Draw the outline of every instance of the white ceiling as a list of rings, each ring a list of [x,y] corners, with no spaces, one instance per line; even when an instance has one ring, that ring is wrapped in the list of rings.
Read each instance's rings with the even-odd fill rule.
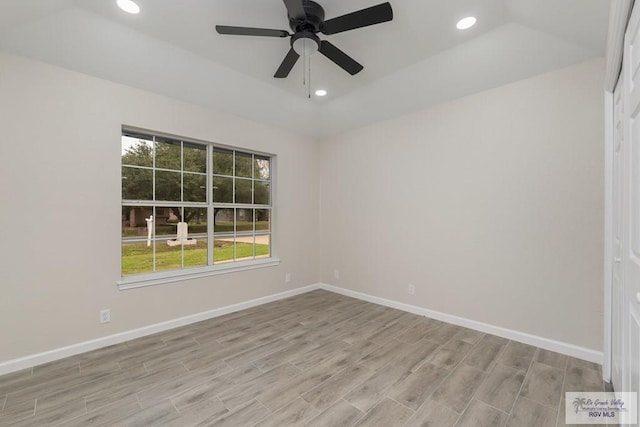
[[[137,0],[143,11],[138,15],[127,15],[117,7],[114,0],[0,0],[0,48],[85,73],[286,128],[313,137],[324,137],[378,120],[385,119],[604,55],[610,0],[390,0],[394,10],[394,21],[321,38],[329,40],[365,66],[364,71],[352,77],[320,54],[311,57],[311,89],[324,88],[330,93],[326,98],[307,98],[308,87],[303,86],[303,63],[299,61],[287,79],[273,79],[273,75],[289,48],[289,39],[217,35],[214,24],[282,29],[289,30],[283,0]],[[324,7],[327,19],[377,4],[384,0],[316,0]],[[468,15],[476,15],[479,24],[463,33],[455,28],[455,22]]]

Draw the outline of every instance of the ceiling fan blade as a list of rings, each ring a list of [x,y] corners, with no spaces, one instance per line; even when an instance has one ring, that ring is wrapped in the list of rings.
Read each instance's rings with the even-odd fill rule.
[[[283,0],[288,12],[289,16],[297,20],[304,20],[306,17],[306,13],[304,9],[303,0]]]
[[[329,42],[323,39],[320,46],[319,51],[321,53],[339,66],[349,73],[349,74],[354,75],[361,71],[364,67],[342,51]]]
[[[299,57],[298,52],[297,54],[293,48],[291,48],[285,57],[283,61],[274,75],[275,78],[286,78],[289,74]]]
[[[390,3],[386,2],[378,5],[331,19],[324,22],[321,28],[322,33],[329,35],[389,21],[393,20],[393,11]]]
[[[287,37],[290,35],[287,31],[283,30],[268,29],[245,27],[227,26],[220,25],[216,25],[216,31],[220,34],[254,36],[281,37]]]

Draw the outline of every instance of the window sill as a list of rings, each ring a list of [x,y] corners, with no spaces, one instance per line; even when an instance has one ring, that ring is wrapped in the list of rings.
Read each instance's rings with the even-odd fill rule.
[[[268,267],[276,266],[280,264],[280,259],[276,258],[267,258],[267,259],[225,264],[221,264],[214,266],[167,272],[131,276],[120,280],[117,283],[119,290],[124,290],[182,281],[217,275]]]

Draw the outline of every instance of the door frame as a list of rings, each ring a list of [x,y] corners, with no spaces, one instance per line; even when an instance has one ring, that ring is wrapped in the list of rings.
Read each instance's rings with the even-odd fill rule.
[[[604,97],[605,126],[604,145],[604,241],[604,300],[604,341],[602,374],[605,381],[610,382],[612,373],[612,331],[613,319],[612,294],[614,245],[613,226],[613,163],[614,139],[614,97],[613,93],[616,87],[621,69],[624,46],[624,37],[634,0],[613,0],[611,4],[606,52],[606,63]]]
[[[614,254],[613,217],[613,160],[614,140],[613,136],[614,106],[614,97],[612,92],[605,92],[604,96],[605,108],[605,115],[604,182],[605,191],[604,228],[604,298],[603,302],[604,308],[604,343],[602,373],[604,381],[611,382],[612,370],[612,341],[613,333],[612,329],[613,321],[613,309],[612,305],[613,301],[613,258]]]

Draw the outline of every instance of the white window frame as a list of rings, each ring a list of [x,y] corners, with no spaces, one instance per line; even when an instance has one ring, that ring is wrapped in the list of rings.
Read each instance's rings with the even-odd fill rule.
[[[156,138],[167,138],[180,141],[184,143],[194,143],[206,146],[207,165],[206,180],[206,202],[185,202],[146,200],[134,200],[124,199],[121,192],[121,206],[137,206],[154,208],[178,205],[182,208],[207,208],[207,256],[208,266],[185,268],[148,273],[144,273],[127,276],[122,276],[122,232],[120,238],[120,279],[116,282],[120,290],[129,289],[187,280],[228,273],[275,266],[280,265],[280,260],[276,254],[275,236],[276,230],[275,224],[276,158],[274,154],[243,148],[178,136],[150,130],[127,126],[122,126],[121,136],[127,133],[133,133],[147,135]],[[269,180],[270,186],[269,205],[238,203],[213,203],[213,177],[222,175],[213,173],[212,162],[212,157],[214,149],[219,149],[233,151],[234,155],[233,165],[234,169],[232,178],[235,177],[235,152],[269,158],[270,162]],[[222,208],[243,209],[268,209],[270,222],[269,233],[256,232],[255,227],[250,234],[254,237],[269,234],[270,253],[268,257],[245,260],[235,260],[214,264],[214,239],[220,237],[239,237],[249,235],[245,232],[239,232],[235,230],[222,236],[214,233],[214,220],[215,209]],[[251,176],[251,182],[262,181]],[[155,171],[155,155],[154,164],[150,169]],[[155,243],[154,245],[154,266],[155,264]],[[154,240],[158,242],[158,237],[154,235]],[[147,240],[141,238],[130,241]],[[122,161],[119,168],[122,174]],[[181,192],[184,190],[181,184]]]

